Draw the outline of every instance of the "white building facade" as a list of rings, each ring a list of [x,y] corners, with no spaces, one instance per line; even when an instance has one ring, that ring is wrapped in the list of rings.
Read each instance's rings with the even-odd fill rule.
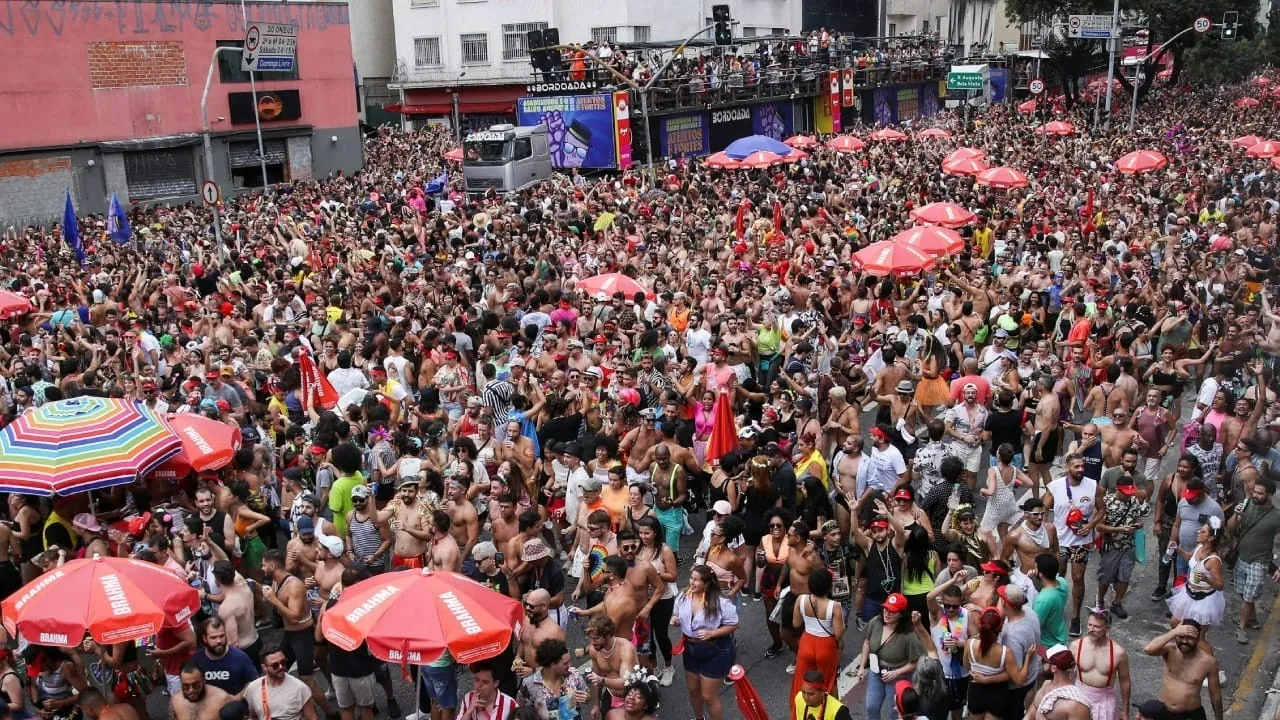
[[[526,38],[528,30],[558,28],[560,44],[655,42],[676,44],[711,23],[712,7],[722,0],[614,0],[598,3],[583,3],[564,0],[389,0],[393,4],[395,67],[390,87],[407,121],[452,123],[456,112],[466,130],[514,118],[515,99],[523,95],[527,84],[533,80]],[[728,0],[735,23],[734,36],[743,38],[800,33],[802,0]]]

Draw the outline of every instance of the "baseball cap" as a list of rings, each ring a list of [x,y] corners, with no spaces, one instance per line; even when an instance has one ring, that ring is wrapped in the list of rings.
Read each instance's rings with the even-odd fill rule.
[[[310,517],[302,516],[295,521],[295,527],[299,535],[309,535],[315,533],[315,528],[313,520]]]
[[[1048,648],[1045,652],[1045,660],[1051,665],[1062,670],[1069,670],[1075,667],[1075,660],[1069,649],[1063,645],[1056,645]]]
[[[882,607],[891,612],[899,613],[905,611],[908,606],[908,602],[905,596],[900,593],[891,593],[883,603]]]
[[[726,500],[718,500],[713,505],[713,512],[719,515],[730,515],[732,512],[732,505]]]
[[[984,572],[988,572],[1000,575],[1009,575],[1009,570],[1003,565],[994,561],[988,561],[981,564],[980,569]]]
[[[318,538],[320,543],[332,556],[339,557],[344,553],[345,547],[343,541],[338,537],[331,535],[326,535]]]
[[[365,485],[357,485],[352,488],[351,493],[351,498],[362,498],[366,499],[370,497],[371,493],[370,488]]]
[[[1128,475],[1123,475],[1117,479],[1116,490],[1126,496],[1132,496],[1136,494],[1137,488],[1132,477]]]
[[[893,499],[904,499],[909,500],[913,499],[913,495],[912,491],[905,487],[900,487],[893,494]]]
[[[886,518],[880,517],[873,519],[869,524],[870,529],[882,528],[887,529],[890,525],[889,521]]]
[[[592,476],[581,484],[581,491],[585,493],[588,492],[599,492],[602,488],[602,482],[598,477]]]

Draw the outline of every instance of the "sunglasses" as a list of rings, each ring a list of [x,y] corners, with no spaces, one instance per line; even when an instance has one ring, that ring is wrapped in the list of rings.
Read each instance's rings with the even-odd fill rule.
[[[271,663],[266,663],[265,667],[269,669],[282,669],[286,667],[285,662],[283,661],[278,661]]]
[[[786,526],[782,524],[772,523],[769,526],[770,529],[784,529],[785,527]]]
[[[944,610],[948,612],[957,611],[962,607],[958,604],[948,604],[944,603],[939,606]]]
[[[1043,517],[1046,513],[1043,511],[1036,511],[1034,512],[1027,512],[1026,515],[1034,517]]]

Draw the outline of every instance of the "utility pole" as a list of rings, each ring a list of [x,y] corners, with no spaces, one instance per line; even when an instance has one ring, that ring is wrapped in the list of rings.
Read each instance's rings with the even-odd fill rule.
[[[212,55],[202,96],[201,107],[201,122],[203,146],[205,161],[205,180],[216,182],[214,167],[214,158],[212,149],[207,109],[207,104],[211,87],[213,74],[216,67],[219,54],[224,51],[242,53],[243,49],[232,47],[216,47]],[[214,202],[213,207],[215,236],[218,247],[222,248],[222,239],[219,206]]]
[[[1114,0],[1111,29],[1108,40],[1108,69],[1105,108],[1106,119],[1103,127],[1110,127],[1111,118],[1113,87],[1116,55],[1118,51],[1118,35],[1120,0]]]
[[[256,73],[251,69],[249,73],[254,111],[254,117],[263,185],[264,194],[268,193],[270,185],[267,178],[267,172],[265,160],[265,154],[260,117],[257,109],[258,105],[258,99],[256,91]],[[240,0],[243,22],[247,30],[249,22],[245,0]]]

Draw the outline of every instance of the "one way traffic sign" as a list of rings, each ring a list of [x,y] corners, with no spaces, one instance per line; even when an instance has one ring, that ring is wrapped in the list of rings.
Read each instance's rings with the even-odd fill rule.
[[[247,71],[279,71],[288,72],[294,69],[296,61],[297,37],[297,25],[262,23],[251,23],[247,28],[242,56],[242,70]]]

